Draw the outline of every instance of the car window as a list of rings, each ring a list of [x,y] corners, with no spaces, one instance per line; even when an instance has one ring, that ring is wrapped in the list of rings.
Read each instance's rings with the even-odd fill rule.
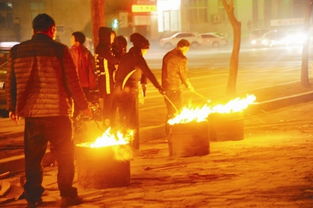
[[[217,37],[211,34],[205,34],[200,36],[203,38],[214,38]]]
[[[179,34],[175,37],[178,38],[183,38],[190,37],[194,37],[194,35],[189,33],[182,33],[180,34]]]

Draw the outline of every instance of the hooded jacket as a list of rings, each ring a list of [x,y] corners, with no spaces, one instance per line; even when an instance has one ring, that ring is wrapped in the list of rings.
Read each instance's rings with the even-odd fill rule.
[[[157,89],[160,90],[162,89],[160,85],[148,66],[145,60],[142,55],[141,50],[141,49],[136,47],[132,47],[127,54],[124,55],[121,59],[116,75],[116,81],[117,85],[123,89],[126,87],[133,88],[137,88],[138,86],[138,82],[141,82],[142,84],[146,84],[147,80],[145,79],[148,78]]]
[[[110,40],[111,32],[112,32],[111,28],[105,27],[100,27],[99,30],[99,43],[96,48],[95,50],[96,60],[96,72],[98,76],[98,86],[100,90],[101,93],[110,94],[112,93],[114,86],[114,74],[116,69],[115,67],[118,63],[118,59],[113,55]]]

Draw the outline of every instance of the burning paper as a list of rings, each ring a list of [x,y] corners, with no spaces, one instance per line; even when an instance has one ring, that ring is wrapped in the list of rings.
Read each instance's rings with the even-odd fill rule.
[[[103,135],[99,137],[93,142],[89,142],[78,144],[76,145],[80,147],[95,148],[100,148],[109,147],[113,148],[115,154],[115,158],[118,160],[129,160],[132,156],[131,149],[128,144],[132,141],[134,135],[134,131],[132,130],[128,130],[124,133],[120,131],[118,131],[114,132],[111,128],[108,128],[103,134]]]
[[[248,95],[244,98],[236,98],[232,100],[225,104],[219,104],[211,106],[210,106],[206,104],[204,106],[200,107],[186,107],[182,108],[181,112],[173,118],[168,121],[169,124],[172,125],[180,123],[198,122],[202,122],[207,120],[208,116],[213,113],[231,113],[240,112],[244,110],[245,109],[257,99],[254,95]]]

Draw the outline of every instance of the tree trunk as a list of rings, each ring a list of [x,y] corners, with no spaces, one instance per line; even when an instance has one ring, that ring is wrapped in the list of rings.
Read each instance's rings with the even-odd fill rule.
[[[92,27],[93,39],[94,46],[95,48],[98,43],[98,33],[99,27],[104,26],[105,18],[104,12],[105,4],[105,0],[91,0],[91,13],[92,17],[91,19],[92,23]]]
[[[306,35],[307,33],[307,37],[304,42],[303,46],[302,57],[301,76],[301,84],[306,87],[307,87],[310,85],[309,80],[308,61],[309,63],[309,52],[310,38],[309,31],[312,13],[313,1],[311,0],[307,0],[307,10],[305,15],[304,24],[304,31]]]
[[[232,25],[233,31],[233,48],[230,63],[230,68],[228,81],[227,88],[227,94],[231,96],[236,94],[236,90],[237,76],[238,72],[239,56],[241,40],[241,24],[237,19],[235,16],[234,11],[234,5],[233,0],[230,0],[230,2],[227,2],[227,0],[222,0],[223,5],[226,11],[228,18]]]

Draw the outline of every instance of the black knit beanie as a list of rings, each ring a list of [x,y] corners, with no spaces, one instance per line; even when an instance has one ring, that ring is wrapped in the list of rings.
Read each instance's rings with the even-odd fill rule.
[[[134,47],[142,49],[149,49],[150,44],[149,43],[149,42],[145,37],[138,33],[133,33],[130,37],[130,41],[133,43]]]

